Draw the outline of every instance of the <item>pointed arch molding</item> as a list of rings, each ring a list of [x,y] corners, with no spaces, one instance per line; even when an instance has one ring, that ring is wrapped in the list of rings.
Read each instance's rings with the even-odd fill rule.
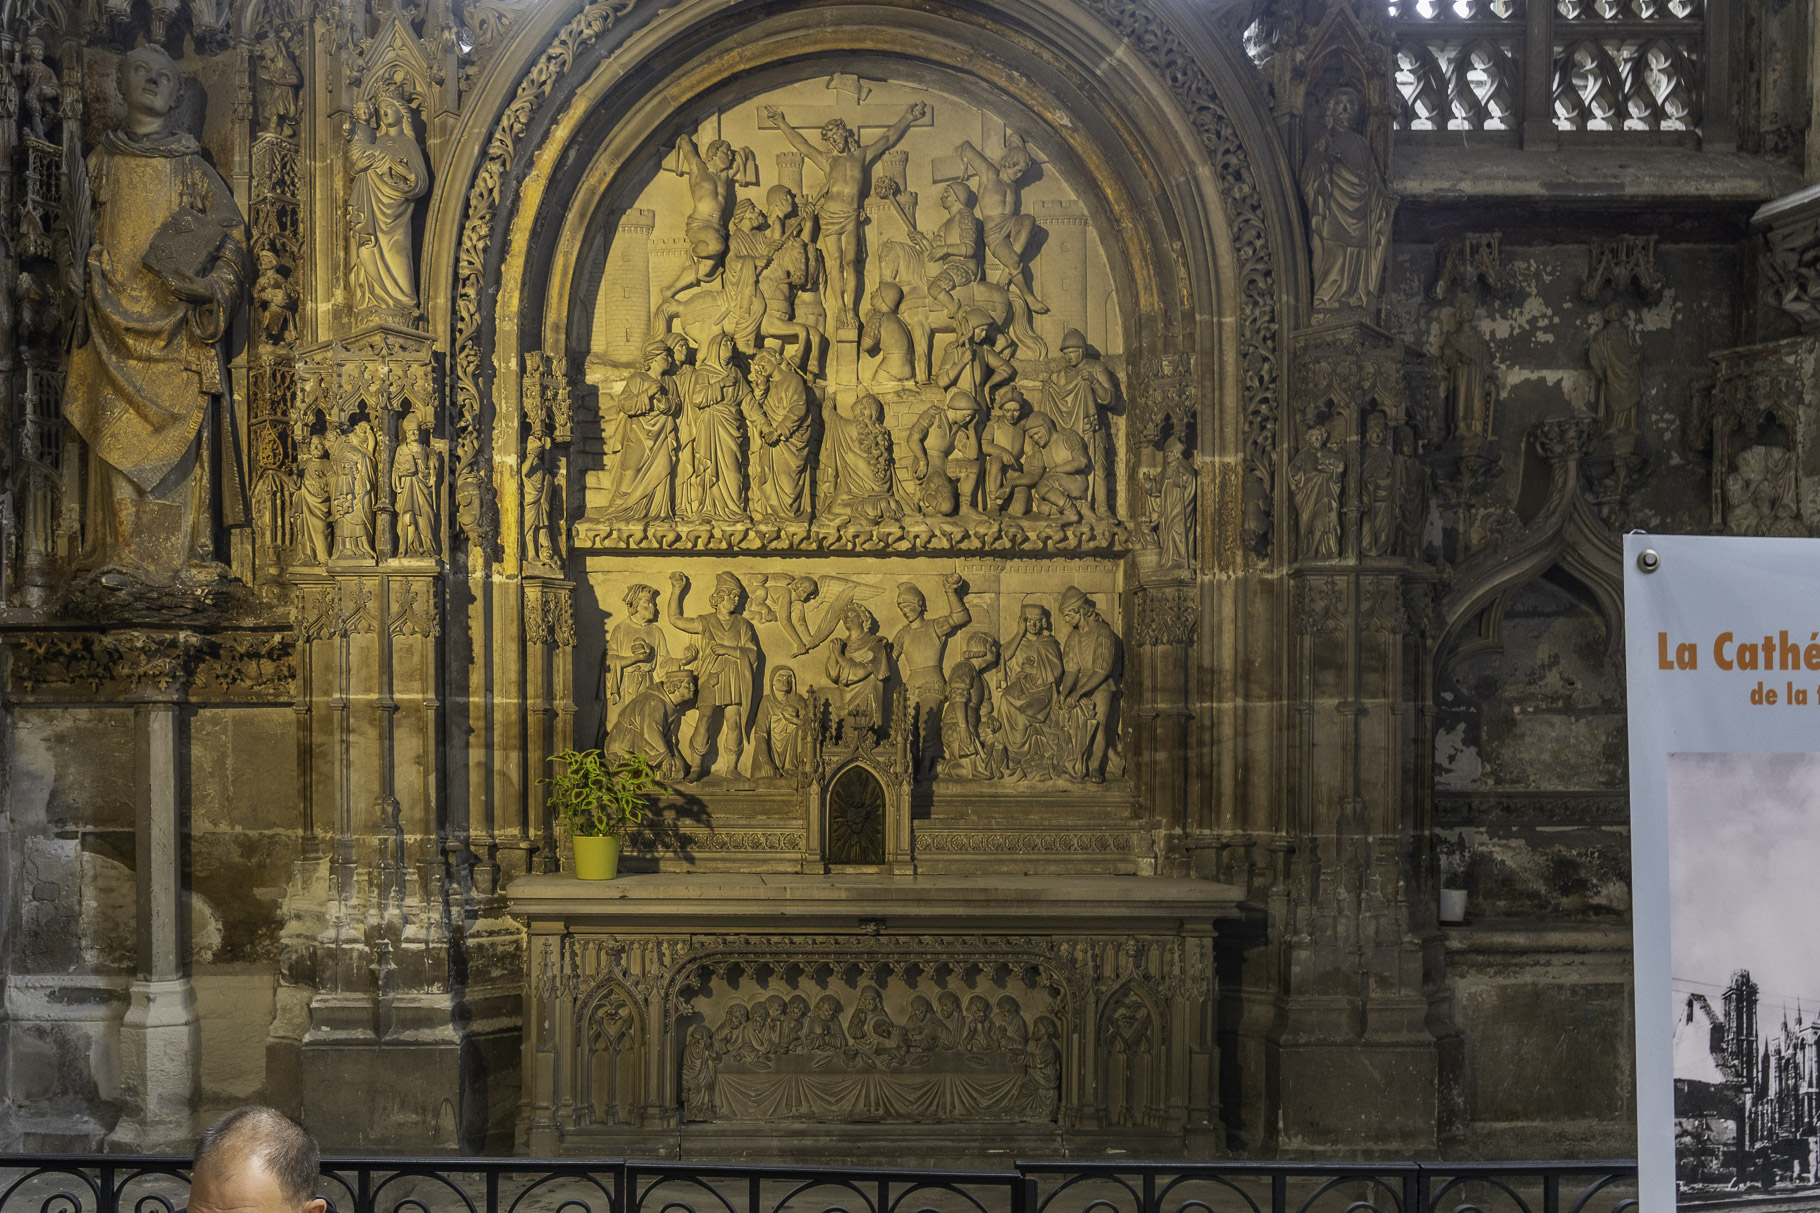
[[[972,72],[1050,123],[1044,137],[1073,142],[1117,219],[1145,219],[1127,241],[1150,237],[1145,256],[1129,257],[1131,350],[1193,357],[1196,389],[1187,402],[1146,388],[1146,367],[1135,368],[1134,410],[1201,410],[1207,455],[1228,458],[1243,475],[1246,511],[1268,517],[1274,492],[1283,318],[1295,312],[1301,255],[1291,175],[1250,65],[1198,15],[1173,12],[1173,0],[991,0],[918,5],[902,0],[780,8],[757,3],[679,5],[647,0],[595,0],[529,13],[525,24],[489,68],[450,146],[458,150],[441,173],[431,202],[424,282],[448,284],[425,292],[433,330],[449,342],[456,472],[463,484],[487,483],[516,458],[506,444],[516,432],[516,415],[490,417],[489,401],[516,399],[510,382],[521,352],[540,348],[552,302],[539,293],[538,241],[548,244],[576,199],[552,187],[551,178],[588,154],[569,143],[590,121],[575,103],[622,114],[658,96],[681,108],[705,94],[701,65],[719,58],[725,77],[793,57],[786,43],[762,51],[767,28],[788,22],[816,31],[824,59],[846,42],[862,53],[912,58],[958,73]],[[1123,145],[1094,151],[1081,127],[1090,125]],[[1072,115],[1057,93],[1098,103]]]

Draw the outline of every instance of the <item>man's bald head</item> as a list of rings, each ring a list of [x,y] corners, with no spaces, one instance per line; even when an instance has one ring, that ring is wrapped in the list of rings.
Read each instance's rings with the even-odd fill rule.
[[[205,1131],[196,1146],[190,1207],[203,1213],[269,1213],[287,1212],[321,1213],[326,1204],[314,1197],[321,1162],[317,1143],[306,1129],[286,1115],[269,1107],[248,1105],[224,1114]]]

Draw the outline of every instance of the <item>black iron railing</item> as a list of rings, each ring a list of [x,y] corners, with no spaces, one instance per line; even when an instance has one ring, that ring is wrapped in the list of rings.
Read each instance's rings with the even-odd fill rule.
[[[1028,1162],[1004,1170],[936,1171],[701,1163],[448,1157],[324,1159],[320,1192],[338,1213],[1271,1213],[1637,1213],[1635,1163],[1626,1161],[1469,1164],[1126,1163]],[[188,1158],[93,1155],[0,1155],[0,1213],[176,1213],[187,1206]]]

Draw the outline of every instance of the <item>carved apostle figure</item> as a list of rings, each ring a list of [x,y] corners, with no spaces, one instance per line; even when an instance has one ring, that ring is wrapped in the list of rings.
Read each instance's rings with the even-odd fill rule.
[[[1033,1021],[1025,1058],[1025,1112],[1031,1118],[1038,1121],[1052,1121],[1058,1108],[1061,1060],[1056,1041],[1058,1030],[1053,1018],[1039,1014]]]
[[[698,1121],[711,1119],[715,1112],[714,1095],[717,1068],[711,1035],[707,1026],[697,1024],[689,1029],[681,1067],[681,1083],[683,1094],[683,1115],[686,1120]]]
[[[668,643],[662,626],[658,621],[658,591],[650,585],[637,583],[627,588],[622,600],[627,610],[627,618],[614,625],[608,635],[597,695],[601,705],[601,734],[604,739],[612,709],[629,701],[653,685],[661,663],[668,660]]]
[[[555,545],[552,538],[552,518],[555,490],[555,479],[549,467],[550,440],[541,429],[535,429],[527,439],[525,456],[521,469],[524,509],[525,554],[527,559],[553,564],[556,559]]]
[[[610,755],[636,754],[651,760],[666,781],[677,781],[687,776],[688,764],[682,755],[677,735],[681,716],[696,695],[696,678],[689,670],[678,669],[665,674],[663,680],[632,697],[622,710],[609,731],[601,748]]]
[[[1014,776],[1039,779],[1051,773],[1056,761],[1051,737],[1057,690],[1065,671],[1060,643],[1052,636],[1049,611],[1039,603],[1025,603],[1021,609],[1022,629],[1003,652],[1004,683],[1000,698],[1006,743]]]
[[[796,674],[789,666],[781,666],[772,671],[769,692],[760,703],[754,720],[750,774],[756,778],[767,778],[794,774],[802,768],[811,716],[809,700],[796,690]]]
[[[897,605],[906,622],[891,641],[901,680],[927,720],[940,710],[945,694],[945,682],[942,665],[947,640],[973,621],[971,613],[959,595],[963,580],[957,573],[947,573],[941,579],[947,612],[941,616],[929,617],[923,592],[908,581],[898,586]]]
[[[696,721],[687,744],[687,754],[696,779],[709,773],[700,766],[710,746],[718,736],[718,752],[714,773],[734,776],[743,750],[749,709],[755,697],[760,648],[755,629],[741,611],[745,591],[736,577],[724,572],[717,575],[708,613],[691,617],[681,614],[681,603],[689,583],[686,575],[675,571],[669,576],[672,592],[667,607],[667,622],[677,630],[700,637],[695,661],[698,678]]]
[[[299,462],[298,486],[293,497],[293,509],[297,522],[297,533],[301,536],[300,559],[306,563],[324,565],[331,559],[330,520],[333,503],[334,472],[323,435],[315,434],[310,437],[305,455]]]
[[[26,38],[25,56],[18,73],[18,97],[24,108],[30,133],[40,140],[48,140],[46,121],[47,114],[56,115],[60,103],[61,86],[55,71],[44,62],[45,46],[40,38],[34,36]]]
[[[438,552],[437,492],[440,479],[440,458],[426,441],[426,420],[416,413],[405,418],[400,431],[401,440],[393,457],[391,486],[396,498],[397,554],[404,557],[432,557]]]
[[[747,421],[753,438],[750,467],[753,515],[760,518],[791,521],[806,518],[809,510],[809,471],[811,424],[807,384],[794,365],[776,351],[767,349],[756,354],[751,361],[750,392],[747,402]]]
[[[677,163],[671,171],[688,179],[692,209],[684,224],[691,259],[662,294],[668,300],[686,289],[713,281],[719,275],[728,247],[728,222],[734,206],[741,157],[725,139],[715,139],[700,151],[693,136],[682,135],[675,145]]]
[[[1476,304],[1467,299],[1456,307],[1442,339],[1439,360],[1446,379],[1453,435],[1469,444],[1491,438],[1496,391],[1491,347],[1476,326]]]
[[[629,375],[615,402],[617,409],[603,410],[602,429],[611,492],[604,512],[609,519],[627,521],[666,520],[674,517],[678,446],[677,417],[680,407],[670,389],[668,375],[672,368],[671,346],[662,339],[649,341],[645,347],[646,369]]]
[[[969,141],[963,141],[954,151],[978,181],[978,213],[983,225],[985,250],[997,267],[993,277],[1022,297],[1032,313],[1043,314],[1050,310],[1031,290],[1025,252],[1036,228],[1034,218],[1022,212],[1020,184],[1035,163],[1021,137],[1008,132],[1005,150],[996,164]]]
[[[884,718],[885,686],[890,676],[891,655],[888,643],[876,633],[876,620],[866,608],[856,603],[850,603],[843,614],[842,620],[846,633],[845,638],[833,638],[825,669],[831,684],[840,691],[840,717],[851,727],[876,731],[882,728]]]
[[[1288,476],[1291,493],[1296,505],[1301,559],[1336,560],[1340,553],[1340,497],[1345,463],[1343,456],[1329,448],[1330,435],[1325,426],[1312,426],[1307,431],[1303,447],[1290,462]]]
[[[1154,472],[1145,473],[1142,480],[1146,494],[1150,499],[1161,568],[1186,573],[1193,567],[1197,521],[1196,510],[1198,479],[1184,434],[1178,426],[1164,441],[1161,466]]]
[[[764,106],[763,116],[774,125],[797,152],[817,165],[825,176],[825,187],[816,207],[830,298],[837,302],[836,327],[857,328],[857,307],[861,278],[859,270],[860,230],[869,168],[915,123],[926,115],[929,107],[920,101],[911,104],[900,119],[871,144],[863,144],[843,119],[832,118],[820,129],[824,148],[815,148],[789,122],[776,106]]]
[[[336,558],[375,558],[374,536],[375,528],[376,442],[371,423],[362,419],[337,441],[334,457],[335,482]]]
[[[125,126],[106,135],[86,161],[94,202],[92,244],[86,249],[86,294],[71,345],[64,391],[65,413],[90,450],[85,564],[100,568],[104,584],[123,589],[134,580],[169,585],[190,565],[213,562],[208,423],[211,396],[224,390],[217,342],[225,335],[244,288],[242,221],[230,190],[203,158],[196,140],[168,125],[181,83],[176,65],[161,48],[146,45],[127,54],[119,64],[119,85],[127,107]],[[238,525],[245,498],[237,474],[222,486],[223,521]]]
[[[1073,750],[1068,765],[1070,775],[1093,783],[1103,782],[1108,747],[1113,727],[1112,712],[1118,696],[1123,663],[1119,639],[1094,606],[1091,598],[1074,586],[1062,594],[1061,613],[1071,629],[1062,651],[1064,672],[1058,691],[1058,703],[1071,711],[1070,731]]]
[[[1643,391],[1640,345],[1624,321],[1621,308],[1615,303],[1605,307],[1602,326],[1592,338],[1588,348],[1588,358],[1596,381],[1598,416],[1607,435],[1635,437],[1638,427],[1637,414]]]
[[[901,517],[902,510],[896,492],[892,437],[884,421],[882,404],[872,395],[862,395],[852,406],[852,417],[840,415],[837,405],[829,404],[824,413],[826,427],[821,452],[822,487],[818,513],[822,517],[847,518],[873,524]]]
[[[1386,556],[1394,553],[1399,525],[1400,507],[1398,477],[1400,462],[1392,445],[1388,420],[1383,413],[1374,411],[1367,415],[1363,444],[1360,452],[1359,479],[1362,496],[1360,520],[1360,550],[1364,556]]]
[[[348,134],[353,181],[349,201],[349,221],[354,243],[348,276],[357,311],[384,314],[407,323],[415,322],[418,304],[412,220],[413,205],[430,187],[430,171],[414,131],[411,110],[401,97],[383,93],[375,103],[376,126],[350,120]]]
[[[1366,310],[1376,298],[1388,252],[1392,196],[1370,141],[1357,129],[1362,105],[1357,91],[1342,87],[1329,98],[1324,111],[1324,126],[1311,143],[1301,166],[1300,182],[1309,213],[1310,249],[1314,275],[1314,297],[1317,310]]]

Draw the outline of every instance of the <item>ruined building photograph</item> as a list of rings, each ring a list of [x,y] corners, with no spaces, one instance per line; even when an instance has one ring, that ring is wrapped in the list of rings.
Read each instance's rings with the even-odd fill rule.
[[[993,1159],[1626,1159],[1636,1154],[1622,534],[1820,534],[1820,144],[1809,147],[1819,35],[1811,5],[1770,0],[2,0],[0,65],[0,1149],[185,1154],[216,1115],[255,1102],[295,1115],[333,1152],[984,1167]],[[638,777],[613,879],[580,879],[574,792],[603,769]],[[1691,1013],[1723,1025],[1734,970],[1795,994],[1809,978],[1720,957]],[[1711,1061],[1713,1107],[1778,1098],[1753,1044],[1736,1074]],[[1814,1172],[1778,1129],[1748,1167]],[[1747,1162],[1715,1144],[1714,1175]]]

